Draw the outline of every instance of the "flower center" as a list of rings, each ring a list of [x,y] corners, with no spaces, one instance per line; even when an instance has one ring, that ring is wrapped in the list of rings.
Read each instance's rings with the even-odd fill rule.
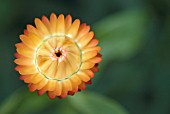
[[[43,41],[39,46],[36,51],[36,58],[35,63],[40,74],[41,74],[47,78],[50,79],[57,80],[59,81],[64,80],[70,77],[74,74],[78,72],[80,68],[82,63],[81,56],[81,51],[78,46],[71,38],[65,37],[64,36],[60,37],[59,36],[57,37],[51,37]]]
[[[54,54],[58,57],[59,57],[63,54],[59,51]]]

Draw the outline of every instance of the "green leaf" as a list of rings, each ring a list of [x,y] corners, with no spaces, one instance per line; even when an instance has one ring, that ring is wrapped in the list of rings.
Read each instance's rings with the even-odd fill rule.
[[[71,105],[76,109],[82,114],[128,114],[126,110],[119,104],[115,101],[106,97],[103,96],[96,93],[88,92],[82,92],[84,93],[80,93],[69,99]]]
[[[21,93],[22,89],[20,89],[15,92],[1,103],[0,108],[0,114],[10,114],[14,113],[16,109],[17,109],[20,104],[24,99],[26,95],[26,94]]]
[[[37,93],[29,93],[28,95],[22,103],[22,104],[19,105],[21,106],[17,109],[16,114],[28,114],[37,113],[47,107],[53,104],[55,101],[53,101],[46,97],[48,96],[44,95],[40,97],[37,95],[35,94]]]
[[[48,96],[44,95],[40,97],[35,94],[37,93],[31,93],[27,91],[24,91],[23,88],[21,88],[19,89],[8,97],[6,98],[8,99],[4,100],[0,106],[0,114],[28,114],[37,113],[45,108],[50,106],[51,105],[56,102],[55,100],[53,101],[46,97]]]
[[[109,61],[115,59],[127,59],[133,56],[144,46],[145,40],[145,34],[149,16],[148,15],[148,11],[144,10],[128,10],[130,11],[125,11],[120,13],[111,15],[96,23],[93,27],[94,30],[97,38],[100,40],[100,45],[102,48],[101,54],[102,53],[103,54],[103,58],[105,61]]]
[[[71,106],[69,102],[68,103],[68,99],[67,102],[62,103],[59,108],[59,109],[55,111],[56,112],[52,114],[81,114],[72,106]]]

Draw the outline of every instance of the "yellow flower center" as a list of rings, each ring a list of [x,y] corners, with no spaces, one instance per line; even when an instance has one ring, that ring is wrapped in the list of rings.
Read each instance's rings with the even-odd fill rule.
[[[82,63],[82,54],[80,49],[76,43],[70,38],[66,36],[57,36],[55,37],[51,37],[47,38],[40,44],[36,50],[36,56],[35,63],[37,68],[40,73],[48,79],[56,80],[61,81],[67,79],[79,71]]]

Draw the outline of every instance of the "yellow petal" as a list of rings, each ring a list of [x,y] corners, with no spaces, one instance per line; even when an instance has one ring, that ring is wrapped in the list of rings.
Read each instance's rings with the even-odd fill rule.
[[[72,91],[75,92],[79,91],[78,90],[78,85],[76,80],[72,79],[70,79],[72,87]]]
[[[82,60],[83,62],[88,60],[96,56],[98,52],[96,51],[88,51],[90,52],[83,53],[82,58]]]
[[[48,43],[50,42],[45,42],[43,46],[45,47],[45,50],[46,48],[49,52],[53,52],[54,50],[50,44]]]
[[[34,34],[35,33],[30,33],[28,36],[28,37],[31,41],[35,47],[38,47],[41,42],[42,42],[41,38]]]
[[[58,65],[58,61],[56,61],[54,60],[49,66],[48,70],[46,70],[46,75],[47,73],[48,77],[53,78],[55,78],[57,70]]]
[[[62,91],[62,82],[57,82],[56,80],[56,87],[54,91],[55,95],[60,96]]]
[[[89,69],[91,68],[96,64],[91,62],[86,61],[88,62],[83,62],[81,66],[81,69]]]
[[[57,35],[65,35],[65,28],[64,15],[62,14],[60,15],[59,16],[57,21],[56,30]]]
[[[35,74],[31,81],[31,83],[36,84],[40,82],[44,77],[45,76],[43,76],[38,73],[36,74]]]
[[[67,91],[72,91],[72,87],[71,83],[69,79],[65,79],[67,80],[62,81],[63,85],[63,89],[65,89]]]
[[[18,43],[17,45],[16,43],[17,51],[19,54],[29,58],[33,58],[35,54],[34,51],[29,48],[23,44],[22,43]]]
[[[39,34],[42,38],[42,34],[40,34],[40,33],[36,28],[31,25],[27,25],[27,30],[31,33],[33,33],[39,36]]]
[[[96,46],[98,44],[98,40],[94,38],[87,44],[86,48],[87,46],[87,48]]]
[[[28,47],[32,49],[34,49],[36,46],[31,40],[28,36],[22,35],[20,35],[20,38],[23,43]]]
[[[52,65],[52,61],[54,60],[48,59],[46,61],[39,63],[39,69],[40,67],[41,71],[45,72],[49,67],[51,63]]]
[[[91,59],[90,58],[89,62],[96,63],[98,63],[102,61],[102,58],[100,57],[95,57]]]
[[[40,19],[36,18],[35,19],[35,24],[38,30],[45,36],[49,34],[49,32],[45,25],[44,25]]]
[[[15,63],[21,65],[27,65],[25,66],[33,65],[34,64],[34,60],[30,58],[28,58],[22,57],[24,58],[19,58],[14,60]]]
[[[77,74],[74,74],[74,75],[70,77],[71,82],[73,82],[77,85],[81,84],[81,81]]]
[[[81,24],[79,29],[78,32],[76,39],[77,40],[85,35],[89,32],[90,28],[90,26],[88,26],[85,24]]]
[[[67,54],[67,56],[65,60],[66,61],[65,64],[66,62],[66,67],[65,68],[67,72],[66,74],[68,75],[74,72],[79,68],[80,64],[80,57],[74,56],[71,54]]]
[[[82,48],[88,44],[92,38],[93,38],[94,34],[93,32],[90,32],[84,36],[80,38],[81,39],[77,41],[78,44],[80,48]]]
[[[35,88],[38,90],[42,89],[48,82],[49,81],[45,78],[44,77],[41,81],[33,86]]]
[[[55,38],[53,38],[49,40],[49,45],[54,49],[56,49],[57,45],[58,42],[59,44],[59,40]],[[58,38],[60,38],[59,36]]]
[[[72,22],[72,17],[69,15],[67,15],[65,19],[65,28],[66,32],[70,27]]]
[[[38,72],[35,66],[33,65],[31,66],[18,66],[14,69],[18,71],[20,71],[18,72],[22,75],[25,75],[34,74]]]
[[[94,76],[94,72],[93,72],[90,70],[81,70],[90,77],[93,78]]]
[[[50,16],[50,32],[52,35],[57,33],[55,33],[56,29],[57,17],[56,16],[53,12]]]
[[[47,86],[47,90],[50,91],[54,91],[54,90],[56,87],[56,80],[49,80]]]
[[[88,75],[82,71],[80,71],[76,74],[78,74],[80,79],[85,82],[88,82],[90,79],[89,75]]]
[[[89,52],[92,51],[97,51],[98,52],[102,49],[98,46],[94,46],[96,47],[89,47],[91,48],[87,47],[89,48],[84,48],[82,52],[83,53]]]
[[[71,26],[68,31],[66,35],[69,37],[74,39],[77,34],[80,23],[80,20],[78,19],[76,19]]]
[[[61,79],[65,78],[66,74],[65,70],[64,70],[66,66],[66,63],[63,61],[58,63],[58,67],[57,71],[56,76],[57,79]]]
[[[51,53],[49,50],[40,48],[38,51],[38,55],[43,56],[49,57],[53,55]]]

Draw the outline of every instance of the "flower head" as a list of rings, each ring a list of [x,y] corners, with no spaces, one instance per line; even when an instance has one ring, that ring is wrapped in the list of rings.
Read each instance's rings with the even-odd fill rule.
[[[93,32],[89,32],[91,27],[85,24],[85,23],[80,25],[80,20],[76,19],[72,24],[72,18],[69,14],[65,19],[62,14],[57,17],[54,13],[52,13],[49,20],[47,17],[43,16],[41,20],[36,17],[35,22],[36,27],[31,25],[27,25],[27,29],[24,30],[24,34],[20,35],[21,43],[16,44],[17,51],[15,54],[16,58],[14,62],[18,65],[15,69],[21,74],[20,79],[27,83],[30,91],[32,92],[36,90],[39,96],[46,92],[50,99],[54,99],[55,97],[64,98],[68,95],[73,95],[78,91],[86,89],[86,84],[91,84],[91,80],[94,76],[94,72],[98,72],[98,62],[102,61],[100,53],[99,55],[100,47],[96,45],[98,44],[98,40],[95,37]]]

